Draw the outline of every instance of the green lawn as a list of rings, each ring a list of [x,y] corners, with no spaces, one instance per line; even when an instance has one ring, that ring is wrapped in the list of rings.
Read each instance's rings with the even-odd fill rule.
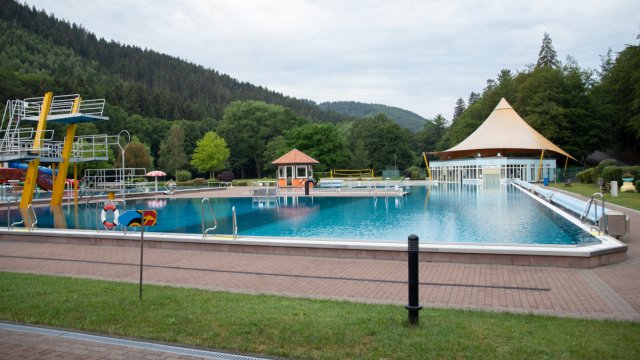
[[[472,311],[426,309],[421,312],[421,324],[416,327],[408,326],[406,310],[402,306],[362,304],[338,301],[299,299],[271,296],[234,294],[191,289],[155,286],[145,286],[143,303],[139,301],[137,284],[10,273],[0,273],[0,318],[23,323],[38,324],[230,351],[303,359],[415,359],[419,358],[464,359],[640,359],[640,323],[586,320]]]
[[[613,197],[609,194],[604,194],[606,202],[615,204],[640,211],[640,193],[620,192],[618,197]],[[600,191],[599,187],[595,184],[572,183],[571,187],[563,185],[565,184],[563,183],[552,184],[548,186],[554,187],[582,195],[589,198],[595,193]]]

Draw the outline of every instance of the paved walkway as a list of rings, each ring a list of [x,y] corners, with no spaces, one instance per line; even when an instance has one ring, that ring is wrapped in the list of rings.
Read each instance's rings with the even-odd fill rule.
[[[422,263],[420,269],[420,303],[428,307],[440,307],[541,314],[586,318],[640,321],[640,212],[625,210],[631,219],[631,235],[627,241],[629,248],[627,260],[621,263],[593,269],[582,269],[446,263]],[[344,299],[363,302],[404,305],[407,301],[407,264],[401,261],[344,259],[206,252],[182,250],[145,249],[145,283],[164,284],[247,293],[263,293],[302,297]],[[59,244],[50,244],[4,241],[0,240],[0,271],[11,271],[137,282],[139,274],[139,254],[137,248]],[[19,351],[34,353],[36,347],[21,346]],[[3,347],[0,343],[0,353],[7,353]],[[20,358],[41,358],[25,356]]]
[[[181,347],[109,337],[88,334],[48,328],[27,326],[0,322],[0,357],[5,360],[19,360],[31,359],[35,360],[48,359],[83,359],[123,360],[134,359],[165,360],[194,360],[198,359],[221,360],[261,360],[262,358]]]

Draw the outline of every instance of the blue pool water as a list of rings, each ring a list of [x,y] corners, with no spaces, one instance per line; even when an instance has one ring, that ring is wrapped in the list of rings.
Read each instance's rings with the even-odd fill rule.
[[[574,244],[595,243],[599,241],[564,218],[510,185],[504,185],[494,188],[485,188],[472,185],[441,185],[431,187],[413,187],[411,194],[404,197],[288,197],[280,199],[278,206],[255,202],[250,198],[210,198],[219,225],[213,234],[232,234],[231,207],[236,206],[239,235],[253,236],[398,241],[404,242],[409,234],[416,233],[422,242],[521,244]],[[157,209],[158,214],[158,225],[145,231],[184,233],[201,233],[201,199],[131,199],[127,201],[127,210]],[[69,227],[94,229],[101,209],[80,207],[77,216],[72,208],[64,208],[64,221]],[[49,208],[37,208],[38,227],[54,228],[54,218]],[[1,212],[0,221],[6,223],[6,212]],[[210,214],[206,211],[209,227],[212,223]]]

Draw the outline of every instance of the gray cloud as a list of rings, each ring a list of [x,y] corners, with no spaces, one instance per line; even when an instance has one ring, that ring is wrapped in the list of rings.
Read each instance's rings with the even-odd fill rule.
[[[598,68],[602,54],[610,47],[615,51],[622,50],[627,43],[634,43],[640,28],[640,3],[631,0],[505,1],[305,1],[227,0],[139,1],[107,0],[78,1],[62,0],[28,0],[28,3],[66,20],[80,24],[100,37],[159,51],[220,71],[238,79],[267,87],[287,95],[319,101],[351,100],[402,107],[426,117],[433,117],[439,113],[450,119],[456,98],[466,98],[471,91],[481,92],[488,78],[494,78],[501,69],[519,70],[536,61],[543,34],[549,32],[560,57],[573,56],[582,67]]]

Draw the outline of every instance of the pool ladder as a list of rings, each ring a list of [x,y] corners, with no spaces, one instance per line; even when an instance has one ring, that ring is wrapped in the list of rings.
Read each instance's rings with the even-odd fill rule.
[[[202,229],[202,237],[205,238],[208,233],[216,229],[218,225],[216,217],[214,212],[211,206],[209,198],[203,198],[201,202],[201,211],[202,221],[201,225]],[[238,231],[236,215],[236,210],[235,206],[232,206],[232,235],[234,240],[236,240]],[[205,220],[205,203],[207,204],[210,212],[213,218],[214,226],[206,229]]]
[[[33,231],[38,222],[37,216],[34,209],[32,204],[28,204],[26,215],[29,221],[25,224],[25,219],[11,223],[10,220],[10,203],[12,199],[15,202],[17,207],[17,199],[14,197],[10,197],[7,202],[7,213],[8,229],[10,230],[14,228],[15,226],[24,224],[29,231]]]
[[[595,212],[595,217],[596,225],[591,225],[591,230],[597,229],[600,234],[605,233],[607,228],[605,212],[605,204],[604,195],[598,192],[593,194],[584,209],[580,217],[580,221],[585,224],[589,221],[588,216],[592,205],[594,206]],[[597,201],[598,196],[600,198],[601,212],[600,219],[598,216],[598,206]]]
[[[207,233],[216,229],[218,225],[216,217],[214,212],[211,206],[209,198],[203,198],[201,202],[202,232],[202,238],[206,238]],[[205,203],[207,203],[210,212],[213,218],[214,223],[214,227],[206,228],[205,225]]]

